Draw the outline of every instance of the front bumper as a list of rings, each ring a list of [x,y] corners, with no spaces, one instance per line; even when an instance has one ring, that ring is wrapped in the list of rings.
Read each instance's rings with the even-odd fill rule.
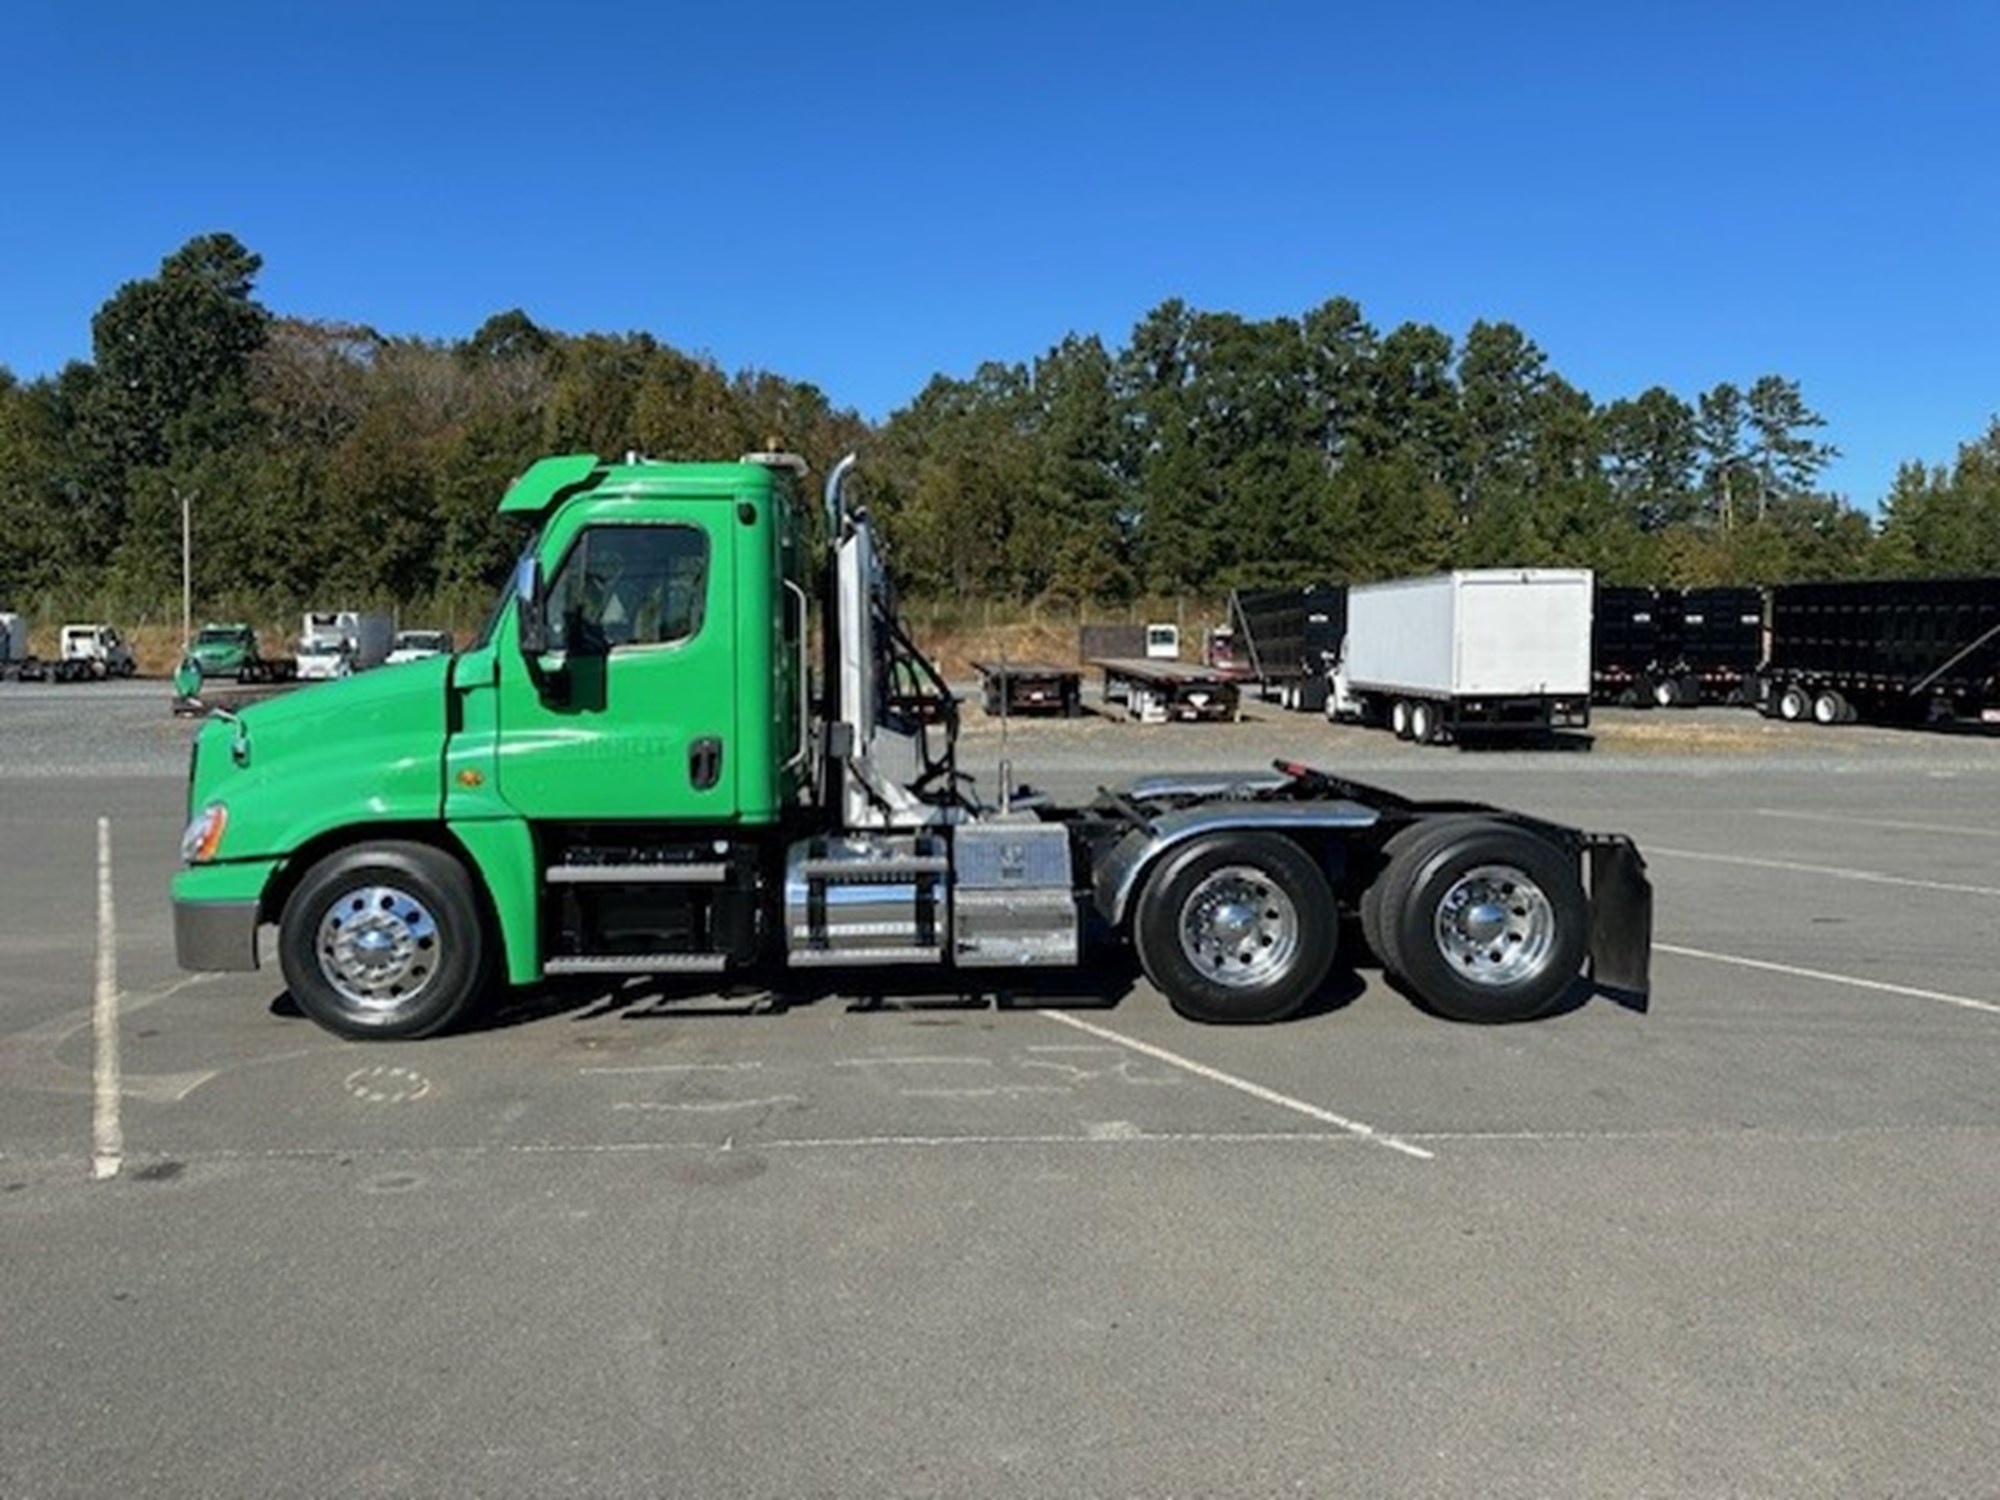
[[[257,901],[187,901],[176,899],[173,906],[176,955],[179,968],[192,971],[247,971],[259,968],[257,933],[260,906]]]
[[[189,971],[249,971],[260,967],[257,938],[264,889],[276,866],[276,861],[244,861],[182,867],[173,880],[172,899],[177,963]]]

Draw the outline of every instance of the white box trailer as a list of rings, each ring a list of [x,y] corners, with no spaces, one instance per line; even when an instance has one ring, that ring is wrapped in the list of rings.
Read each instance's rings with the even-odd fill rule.
[[[0,681],[10,677],[28,680],[39,678],[42,672],[41,665],[29,648],[30,622],[26,617],[14,612],[0,612]]]
[[[1328,712],[1392,728],[1399,736],[1425,743],[1481,737],[1543,735],[1556,728],[1587,728],[1589,717],[1593,575],[1589,569],[1469,569],[1435,576],[1356,586],[1349,591],[1346,641]]]

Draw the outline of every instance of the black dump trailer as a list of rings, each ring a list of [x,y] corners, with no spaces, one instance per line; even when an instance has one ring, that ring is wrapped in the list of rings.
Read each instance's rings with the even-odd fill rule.
[[[1690,706],[1705,702],[1740,704],[1754,701],[1757,672],[1765,657],[1765,594],[1756,587],[1713,587],[1680,589],[1670,626],[1675,642],[1674,701]]]
[[[1758,700],[1766,716],[1831,724],[1859,720],[1873,723],[1930,725],[1969,720],[2000,723],[2000,577],[1805,583],[1776,586],[1771,592],[1769,650]]]
[[[1293,711],[1323,712],[1346,630],[1347,592],[1345,584],[1321,583],[1300,587],[1233,590],[1228,604],[1236,668],[1255,683],[1259,697]]]
[[[1593,619],[1593,701],[1628,706],[1692,707],[1707,702],[1740,703],[1754,700],[1756,675],[1764,657],[1764,595],[1756,588],[1695,588],[1612,586],[1596,590]]]
[[[1598,586],[1594,594],[1592,622],[1592,701],[1639,708],[1651,706],[1662,655],[1661,646],[1660,610],[1662,590],[1646,586]]]

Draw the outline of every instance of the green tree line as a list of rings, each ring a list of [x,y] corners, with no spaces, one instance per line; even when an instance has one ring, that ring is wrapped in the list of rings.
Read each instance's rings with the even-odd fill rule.
[[[92,359],[25,383],[0,369],[0,602],[41,600],[120,619],[173,618],[180,592],[180,514],[193,516],[194,590],[203,610],[276,619],[307,605],[401,604],[459,620],[478,613],[520,542],[493,510],[508,481],[540,453],[568,451],[716,459],[775,443],[804,454],[818,473],[855,447],[910,596],[1086,604],[1324,579],[1363,580],[1475,565],[1589,565],[1608,581],[1699,584],[1868,575],[2000,572],[2000,422],[1947,467],[1906,466],[1875,520],[1818,485],[1835,452],[1796,382],[1772,373],[1715,385],[1691,402],[1659,386],[1603,404],[1567,381],[1513,324],[1477,321],[1460,340],[1422,323],[1380,331],[1340,297],[1298,316],[1256,320],[1167,301],[1144,315],[1121,348],[1072,334],[1029,364],[986,363],[965,379],[940,376],[877,426],[812,386],[759,370],[731,374],[642,333],[563,335],[502,311],[462,341],[430,341],[273,313],[255,298],[261,258],[225,232],[198,237],[110,296],[92,320]]]

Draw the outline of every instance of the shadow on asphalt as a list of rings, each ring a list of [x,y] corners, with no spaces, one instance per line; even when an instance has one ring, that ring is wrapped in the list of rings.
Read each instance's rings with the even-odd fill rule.
[[[846,1013],[943,1013],[1031,1009],[1113,1011],[1132,994],[1142,980],[1135,958],[1115,953],[1101,956],[1088,970],[1006,971],[987,976],[917,967],[868,975],[852,969],[819,973],[784,970],[756,971],[719,983],[713,977],[640,975],[619,979],[560,979],[507,992],[499,1004],[480,1010],[449,1030],[454,1034],[508,1030],[564,1018],[577,1022],[612,1019],[632,1021],[751,1017],[837,1002]],[[1361,997],[1381,968],[1355,933],[1343,932],[1342,955],[1319,992],[1281,1026],[1338,1014]],[[1581,977],[1539,1021],[1572,1014],[1600,996],[1623,1009],[1643,1014],[1649,1006],[1645,994],[1613,990]],[[278,993],[267,1007],[272,1017],[306,1019],[288,992]],[[1434,1014],[1414,992],[1392,978],[1389,986],[1420,1011]]]

